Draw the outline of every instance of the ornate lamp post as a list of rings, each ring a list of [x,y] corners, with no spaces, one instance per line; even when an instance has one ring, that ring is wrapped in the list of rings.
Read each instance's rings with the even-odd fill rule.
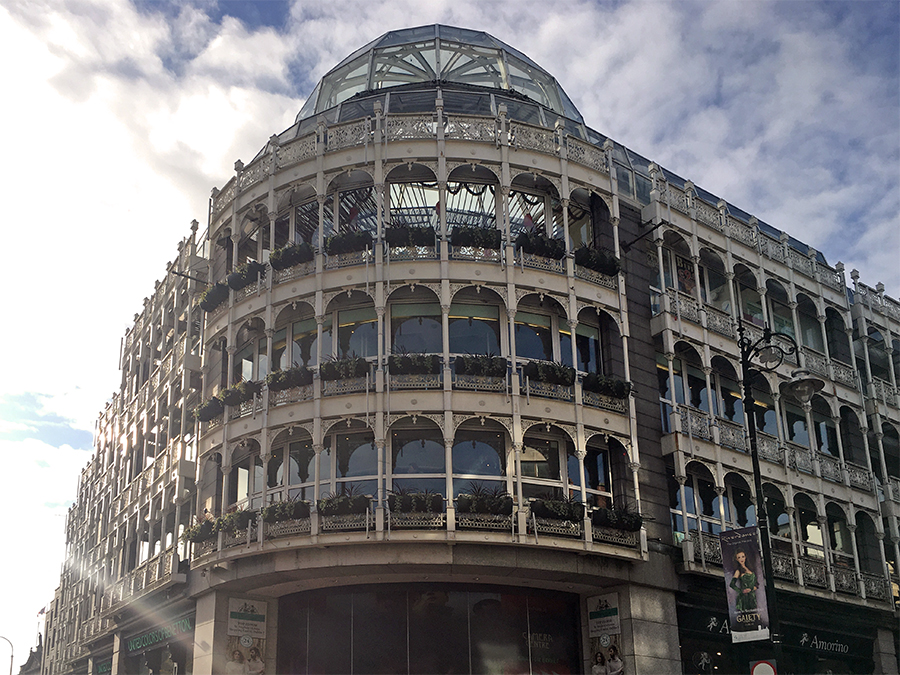
[[[13,675],[14,659],[14,648],[12,643],[7,637],[0,636],[0,639],[5,640],[10,646],[11,653],[10,656],[10,664],[9,675]]]
[[[773,332],[766,326],[761,337],[755,340],[745,334],[743,322],[739,322],[738,329],[742,376],[744,413],[747,417],[756,502],[757,524],[760,534],[771,639],[776,663],[782,660],[782,643],[777,608],[775,585],[772,562],[768,517],[763,493],[758,451],[758,441],[753,396],[751,386],[753,378],[760,374],[774,371],[783,363],[786,357],[799,353],[798,345],[793,337],[785,333]],[[814,394],[824,387],[824,381],[811,377],[807,370],[799,369],[792,372],[792,379],[782,387],[783,391],[795,397],[803,404],[808,403]]]

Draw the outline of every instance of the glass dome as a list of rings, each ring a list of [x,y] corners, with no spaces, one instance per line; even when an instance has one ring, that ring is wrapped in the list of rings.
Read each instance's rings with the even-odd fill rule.
[[[565,117],[583,123],[583,118],[555,78],[522,53],[484,32],[439,25],[438,24],[389,32],[348,56],[321,79],[298,115],[298,121],[329,109],[363,92],[370,92],[413,83],[454,83],[516,92]]]

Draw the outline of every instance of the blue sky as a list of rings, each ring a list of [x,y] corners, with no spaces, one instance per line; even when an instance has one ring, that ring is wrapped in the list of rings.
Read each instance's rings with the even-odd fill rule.
[[[235,159],[250,160],[271,134],[288,127],[317,79],[345,56],[388,30],[437,22],[484,30],[522,51],[556,76],[592,127],[742,209],[822,251],[829,262],[860,269],[865,284],[885,283],[889,296],[900,292],[900,2],[833,2],[662,2],[548,0],[508,3],[477,0],[296,2],[69,0],[0,0],[0,80],[7,95],[1,134],[5,250],[14,251],[1,270],[4,374],[0,381],[0,449],[8,465],[1,506],[22,516],[3,524],[4,541],[28,540],[28,561],[0,558],[0,594],[14,610],[0,617],[0,633],[14,640],[20,664],[35,636],[30,618],[51,599],[63,556],[63,518],[89,454],[94,419],[118,384],[119,341],[194,218],[205,225],[210,189],[229,180]]]

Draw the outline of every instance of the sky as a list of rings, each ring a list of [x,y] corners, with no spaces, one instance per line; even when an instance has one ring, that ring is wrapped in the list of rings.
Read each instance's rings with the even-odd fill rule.
[[[273,134],[289,127],[318,78],[352,51],[389,30],[438,22],[486,31],[523,52],[556,76],[591,127],[822,252],[828,261],[859,269],[864,284],[883,282],[892,298],[900,291],[900,2],[835,2],[691,1],[475,0],[218,1],[214,0],[0,0],[0,85],[4,94],[0,141],[6,263],[0,267],[0,311],[6,330],[0,331],[0,449],[6,470],[0,501],[5,556],[0,556],[0,634],[15,642],[17,670],[36,638],[37,613],[52,599],[64,554],[64,515],[75,496],[79,473],[90,457],[94,420],[118,385],[119,342],[195,218],[206,227],[210,190],[231,178],[235,160],[249,161]],[[27,335],[11,335],[16,325],[31,326]]]

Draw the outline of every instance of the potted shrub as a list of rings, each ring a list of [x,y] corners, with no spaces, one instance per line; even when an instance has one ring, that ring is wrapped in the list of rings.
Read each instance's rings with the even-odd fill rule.
[[[455,357],[455,372],[459,375],[481,376],[488,377],[505,377],[507,373],[507,362],[506,358],[488,354],[484,355],[468,355]]]
[[[236,406],[253,399],[261,390],[261,382],[245,381],[241,381],[235,385],[222,391],[219,395],[223,403],[230,406]]]
[[[330,360],[322,364],[320,368],[320,377],[324,380],[334,380],[364,377],[369,373],[369,363],[362,357],[349,357],[349,358]]]
[[[224,410],[224,406],[222,400],[217,397],[213,397],[196,408],[193,413],[195,418],[202,422],[207,422],[223,414]]]
[[[234,290],[240,290],[257,281],[265,272],[265,265],[256,261],[249,261],[239,267],[233,272],[227,276],[227,285]]]
[[[202,309],[207,312],[212,311],[228,299],[229,289],[227,285],[221,281],[207,288],[201,295],[199,304]]]
[[[310,502],[303,500],[288,500],[274,503],[261,509],[260,514],[264,522],[269,523],[273,523],[291,520],[296,520],[309,517],[311,505]]]
[[[571,386],[574,384],[575,372],[574,368],[558,362],[530,361],[523,368],[523,374],[530,379],[548,384],[554,384],[564,386]]]
[[[280,391],[296,387],[310,385],[313,381],[313,372],[308,368],[304,366],[301,366],[288,369],[274,371],[267,376],[265,381],[270,391]]]
[[[491,488],[486,487],[480,483],[473,482],[469,485],[466,493],[461,493],[457,498],[457,510],[461,513],[475,513],[507,516],[512,514],[513,506],[513,499],[506,491],[503,485],[498,484]]]
[[[531,511],[536,517],[559,520],[566,520],[575,523],[582,521],[584,518],[584,505],[580,502],[573,498],[567,497],[543,497],[531,501]]]
[[[442,513],[444,509],[444,500],[441,494],[428,491],[418,491],[411,488],[397,488],[388,497],[388,508],[393,513]]]
[[[526,253],[559,260],[566,256],[565,243],[561,240],[552,238],[534,230],[523,230],[518,235],[515,242],[518,249]]]
[[[367,231],[348,231],[335,233],[328,237],[325,244],[325,250],[327,254],[332,255],[362,251],[372,246],[373,242],[372,235]]]
[[[315,255],[313,249],[308,243],[303,242],[286,246],[275,250],[270,254],[269,263],[274,270],[283,270],[305,262],[309,262],[315,259]]]
[[[626,509],[618,509],[614,507],[602,507],[594,510],[591,514],[591,521],[594,526],[605,527],[627,531],[637,531],[641,529],[643,522],[643,516],[636,512]]]
[[[618,259],[610,253],[584,245],[575,250],[574,255],[575,264],[609,276],[615,276],[620,271],[620,263]]]
[[[435,232],[433,228],[429,227],[418,227],[405,224],[396,224],[386,229],[384,235],[384,239],[387,244],[392,247],[407,246],[435,246]]]
[[[213,521],[209,520],[203,520],[190,527],[186,528],[182,535],[183,541],[198,543],[208,541],[214,538],[216,533]]]
[[[436,374],[440,372],[441,366],[441,358],[437,355],[418,354],[400,355],[396,354],[389,357],[389,364],[390,372],[395,375]]]
[[[618,399],[624,399],[628,397],[632,387],[631,383],[608,377],[602,375],[597,373],[587,373],[582,380],[582,386],[584,390]]]
[[[485,228],[465,226],[454,226],[451,231],[451,242],[454,247],[470,247],[492,249],[498,249],[501,247],[502,237],[500,230],[493,228]]]
[[[256,522],[258,516],[258,512],[254,510],[247,510],[239,509],[223,515],[215,521],[213,528],[216,532],[221,531],[235,535],[240,533],[246,531],[250,524]]]

